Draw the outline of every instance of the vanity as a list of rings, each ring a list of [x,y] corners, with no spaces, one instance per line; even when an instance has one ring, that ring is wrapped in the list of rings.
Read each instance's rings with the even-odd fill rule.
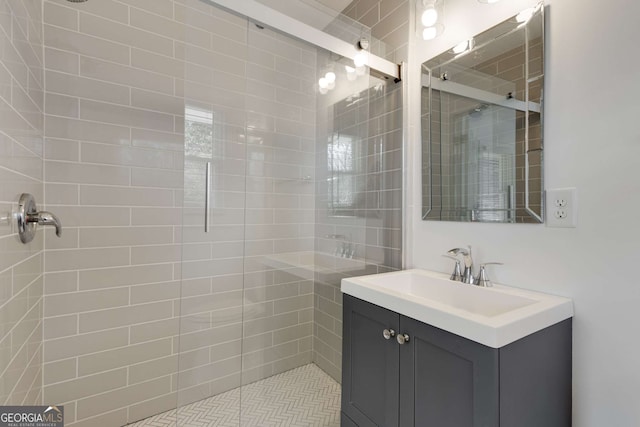
[[[343,329],[342,426],[521,427],[567,427],[571,425],[571,399],[572,303],[570,299],[498,285],[484,288],[449,280],[448,275],[424,270],[406,270],[395,272],[343,279]]]

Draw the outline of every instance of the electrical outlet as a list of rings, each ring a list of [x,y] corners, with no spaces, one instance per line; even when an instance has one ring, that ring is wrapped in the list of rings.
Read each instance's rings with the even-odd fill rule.
[[[556,198],[554,201],[554,205],[559,208],[565,207],[567,205],[567,201],[566,198],[560,197],[561,198]]]
[[[577,200],[575,188],[562,188],[560,189],[552,189],[546,191],[547,209],[546,223],[548,227],[560,227],[573,228],[577,226]]]
[[[555,208],[554,213],[555,218],[560,219],[564,219],[567,217],[567,213],[566,210],[562,209],[556,209]],[[565,206],[567,205],[562,205]]]

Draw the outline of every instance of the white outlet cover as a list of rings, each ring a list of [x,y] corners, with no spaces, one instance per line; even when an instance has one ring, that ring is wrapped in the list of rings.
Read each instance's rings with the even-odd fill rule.
[[[577,192],[576,188],[561,188],[557,189],[550,189],[546,190],[546,227],[573,228],[577,227],[577,212],[578,208],[577,201]]]

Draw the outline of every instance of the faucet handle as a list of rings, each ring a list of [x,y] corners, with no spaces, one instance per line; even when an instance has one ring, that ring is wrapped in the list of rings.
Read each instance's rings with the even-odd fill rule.
[[[454,271],[453,272],[450,277],[450,280],[455,281],[462,281],[462,275],[461,271],[460,260],[456,257],[445,254],[441,256],[451,259],[455,261]]]
[[[487,276],[485,268],[486,265],[503,265],[503,263],[497,262],[487,262],[480,265],[480,270],[476,279],[474,285],[482,287],[492,287],[493,285],[489,278]]]

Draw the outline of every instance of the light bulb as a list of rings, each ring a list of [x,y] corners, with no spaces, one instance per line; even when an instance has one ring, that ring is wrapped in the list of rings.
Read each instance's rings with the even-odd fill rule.
[[[432,6],[431,6],[425,10],[422,14],[421,19],[422,24],[426,27],[430,27],[432,26],[437,22],[438,18],[438,13],[436,9]]]
[[[431,40],[437,37],[437,31],[436,27],[428,27],[423,30],[423,32],[422,36],[424,40]]]
[[[534,12],[534,8],[529,8],[520,12],[516,17],[516,21],[519,23],[527,22],[532,17]]]
[[[329,85],[329,83],[325,77],[323,77],[319,79],[318,84],[320,89],[327,89]]]
[[[347,65],[345,65],[346,76],[348,81],[354,81],[357,77],[356,73],[356,69]]]
[[[365,66],[367,63],[367,57],[366,53],[361,51],[356,54],[353,60],[356,69]]]
[[[336,79],[336,75],[335,73],[330,71],[325,74],[325,77],[324,77],[329,84],[334,83]]]
[[[470,41],[468,40],[464,40],[466,41],[461,42],[455,46],[452,50],[454,54],[459,54],[464,52],[470,48]]]

